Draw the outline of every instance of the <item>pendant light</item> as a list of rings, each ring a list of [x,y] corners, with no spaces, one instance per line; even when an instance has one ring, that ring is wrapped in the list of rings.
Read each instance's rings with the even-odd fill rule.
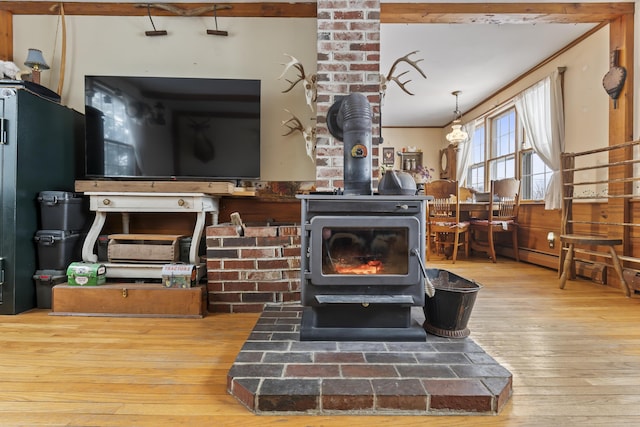
[[[458,96],[461,92],[459,90],[452,92],[456,99],[456,106],[454,112],[454,119],[452,123],[452,131],[446,135],[446,139],[448,140],[450,144],[456,146],[460,143],[466,141],[469,135],[462,128],[461,121],[462,115],[458,107]]]

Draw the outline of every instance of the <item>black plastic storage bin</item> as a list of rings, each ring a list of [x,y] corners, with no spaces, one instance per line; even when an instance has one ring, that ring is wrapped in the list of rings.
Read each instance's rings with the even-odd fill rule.
[[[80,260],[82,246],[85,234],[76,233],[71,231],[59,230],[40,230],[36,232],[34,239],[37,244],[38,266],[38,270],[66,270],[68,266],[71,262]]]
[[[108,235],[99,235],[95,245],[96,247],[97,258],[99,262],[104,262],[108,261],[108,247],[109,239]]]
[[[191,245],[192,241],[192,237],[188,236],[180,238],[179,242],[180,254],[180,261],[184,263],[191,263],[189,258]],[[206,253],[206,242],[204,236],[200,241],[197,254],[199,259],[201,255]]]
[[[36,295],[37,307],[43,309],[52,309],[52,287],[56,285],[67,281],[66,271],[62,270],[37,270],[33,277],[36,287]]]
[[[88,207],[84,198],[76,193],[60,191],[44,191],[39,193],[38,200],[40,204],[41,230],[54,230],[77,231],[84,229],[88,215]]]

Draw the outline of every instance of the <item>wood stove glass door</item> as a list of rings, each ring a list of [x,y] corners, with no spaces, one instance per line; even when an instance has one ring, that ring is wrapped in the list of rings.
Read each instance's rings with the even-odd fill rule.
[[[350,285],[367,284],[401,285],[414,284],[420,280],[418,262],[414,250],[423,255],[424,248],[422,243],[419,220],[415,217],[379,216],[360,216],[356,217],[334,216],[322,216],[311,219],[311,247],[310,260],[311,280],[314,285],[325,284],[330,285],[341,284]]]

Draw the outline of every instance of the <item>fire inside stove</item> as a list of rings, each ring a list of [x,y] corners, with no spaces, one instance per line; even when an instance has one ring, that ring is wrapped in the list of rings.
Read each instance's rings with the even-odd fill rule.
[[[322,262],[322,274],[327,275],[383,275],[387,274],[402,275],[407,274],[409,267],[408,229],[404,228],[360,228],[324,227],[322,231],[323,247]]]
[[[366,275],[373,274],[378,274],[383,273],[382,262],[377,260],[372,260],[364,264],[355,266],[343,265],[335,265],[335,271],[339,274],[362,274]]]

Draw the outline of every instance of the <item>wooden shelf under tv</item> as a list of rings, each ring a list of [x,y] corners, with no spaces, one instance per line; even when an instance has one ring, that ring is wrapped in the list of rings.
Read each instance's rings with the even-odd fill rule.
[[[225,181],[163,181],[119,180],[75,180],[75,191],[82,192],[136,192],[185,193],[200,193],[219,196],[254,196],[256,193],[245,188],[236,187],[233,182]]]

